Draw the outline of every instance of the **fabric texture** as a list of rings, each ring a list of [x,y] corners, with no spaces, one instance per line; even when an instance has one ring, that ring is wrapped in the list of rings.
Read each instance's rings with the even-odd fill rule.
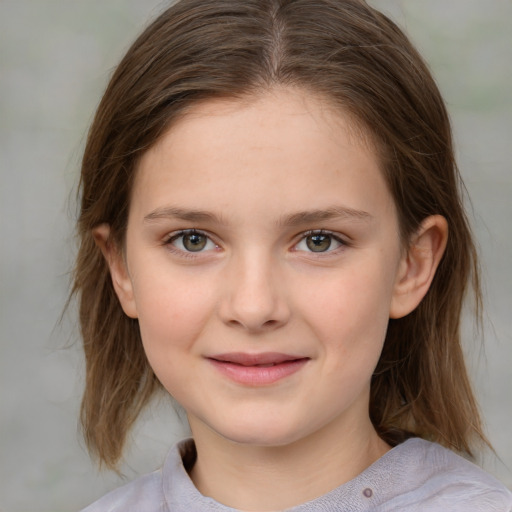
[[[326,494],[306,503],[287,509],[287,512],[397,512],[512,512],[512,493],[493,477],[470,462],[437,444],[417,438],[412,438],[392,449],[357,477]],[[192,439],[187,439],[174,446],[161,469],[138,479],[108,494],[81,512],[231,512],[235,510],[199,493],[190,479],[183,465],[183,460],[195,456],[195,447]]]

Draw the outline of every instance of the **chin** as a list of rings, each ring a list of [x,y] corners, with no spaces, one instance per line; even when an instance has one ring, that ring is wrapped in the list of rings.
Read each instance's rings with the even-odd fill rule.
[[[258,447],[280,447],[289,445],[303,438],[306,433],[298,431],[295,424],[292,426],[272,421],[266,422],[259,422],[253,421],[251,422],[240,422],[232,424],[227,428],[218,427],[212,429],[225,439],[237,444]]]

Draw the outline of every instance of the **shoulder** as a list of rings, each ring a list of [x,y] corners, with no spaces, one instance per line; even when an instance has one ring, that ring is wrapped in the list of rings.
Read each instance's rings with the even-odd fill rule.
[[[194,492],[198,494],[189,477],[183,464],[183,460],[193,460],[196,455],[193,439],[186,439],[174,445],[168,454],[162,468],[152,473],[142,476],[130,483],[111,492],[80,512],[169,512],[169,510],[193,510],[187,504],[187,500],[196,499]]]
[[[512,512],[512,493],[502,484],[488,473],[464,458],[438,444],[415,438],[408,441],[389,452],[391,467],[400,482],[401,491],[382,504],[381,511],[441,511],[456,512],[460,511],[485,512]]]
[[[166,512],[167,510],[162,490],[162,480],[161,471],[157,471],[138,478],[132,482],[121,487],[107,494],[81,511],[82,512]]]

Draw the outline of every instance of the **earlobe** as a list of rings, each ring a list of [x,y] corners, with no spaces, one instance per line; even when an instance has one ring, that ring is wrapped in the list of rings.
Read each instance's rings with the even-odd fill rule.
[[[109,268],[114,289],[122,307],[127,316],[134,318],[138,317],[134,298],[133,285],[127,269],[126,263],[121,251],[112,241],[110,237],[110,226],[107,224],[101,224],[93,229],[92,233],[96,244],[100,249],[107,263]]]
[[[419,304],[428,291],[445,250],[448,237],[448,227],[446,219],[440,215],[434,215],[426,218],[411,239],[408,249],[404,253],[398,269],[390,310],[390,318],[401,318],[413,311]]]

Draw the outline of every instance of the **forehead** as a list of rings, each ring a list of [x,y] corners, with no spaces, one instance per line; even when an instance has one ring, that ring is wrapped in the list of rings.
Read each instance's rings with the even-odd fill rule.
[[[240,203],[252,204],[253,197],[267,195],[266,208],[270,199],[279,199],[280,205],[292,207],[294,202],[308,202],[312,208],[323,208],[329,200],[332,204],[340,201],[355,203],[345,206],[358,208],[357,202],[373,203],[380,199],[389,200],[377,153],[360,127],[352,118],[322,98],[297,89],[277,89],[258,96],[239,99],[216,99],[194,104],[140,160],[132,198],[156,207],[167,202],[197,202],[225,209]]]
[[[231,123],[252,123],[246,125],[242,133],[248,133],[251,127],[275,127],[278,117],[283,116],[283,124],[288,122],[284,117],[310,119],[309,131],[324,131],[323,135],[335,134],[341,130],[352,145],[358,145],[371,152],[378,153],[380,144],[372,132],[356,116],[349,113],[344,107],[325,95],[313,90],[297,86],[287,86],[277,85],[270,88],[237,97],[224,97],[203,99],[186,106],[164,135],[158,139],[148,152],[159,146],[168,144],[175,132],[185,132],[192,127],[196,129],[202,125],[206,130],[214,128],[215,124],[222,124],[226,118]],[[277,116],[269,116],[269,111],[280,114]],[[254,125],[255,120],[258,124]]]

